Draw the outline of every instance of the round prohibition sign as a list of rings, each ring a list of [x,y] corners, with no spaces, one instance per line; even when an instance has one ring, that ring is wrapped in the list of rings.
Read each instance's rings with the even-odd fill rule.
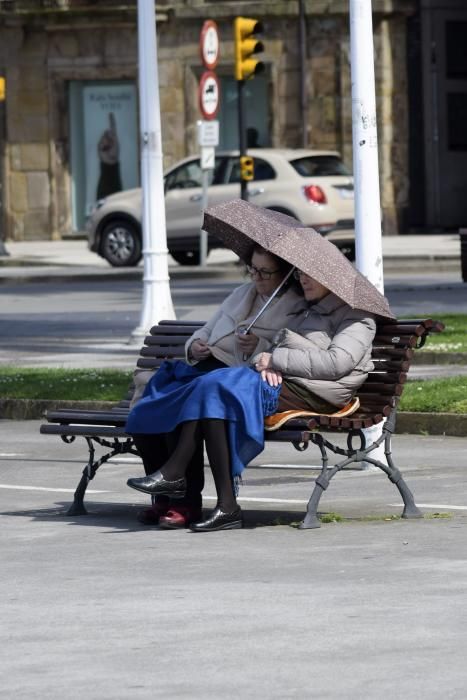
[[[202,62],[207,69],[212,70],[217,66],[219,59],[219,37],[217,24],[212,20],[206,20],[203,24],[200,36],[200,51]]]
[[[210,120],[215,118],[219,109],[220,93],[220,84],[217,75],[211,71],[207,71],[202,74],[199,86],[199,102],[201,113],[206,120]]]

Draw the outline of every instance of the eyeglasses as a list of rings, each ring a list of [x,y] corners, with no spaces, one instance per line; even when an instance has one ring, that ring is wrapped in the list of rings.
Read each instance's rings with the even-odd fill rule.
[[[254,276],[258,275],[259,278],[263,280],[269,280],[275,274],[280,271],[278,269],[274,270],[259,269],[251,265],[247,265],[247,270],[250,275]]]
[[[298,280],[303,276],[308,276],[307,273],[297,269],[295,269],[293,274],[294,278]]]

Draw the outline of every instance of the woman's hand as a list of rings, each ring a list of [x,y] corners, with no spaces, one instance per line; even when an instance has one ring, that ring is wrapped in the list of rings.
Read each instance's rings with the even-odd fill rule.
[[[261,376],[262,380],[267,382],[270,386],[278,387],[282,382],[282,374],[278,370],[270,369],[266,369],[261,371]]]
[[[189,353],[194,360],[199,361],[206,359],[211,355],[211,351],[208,345],[204,341],[198,340],[194,340],[189,349]]]
[[[270,386],[278,387],[282,382],[282,375],[280,371],[276,370],[271,367],[272,355],[271,353],[264,352],[259,355],[257,362],[255,364],[255,368],[261,375],[262,380],[267,382]]]
[[[259,341],[259,337],[253,333],[249,333],[245,335],[238,335],[236,336],[239,347],[242,352],[246,355],[252,355]]]

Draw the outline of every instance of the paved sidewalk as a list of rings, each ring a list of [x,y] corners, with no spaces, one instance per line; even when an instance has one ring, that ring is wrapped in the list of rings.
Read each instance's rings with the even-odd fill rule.
[[[271,466],[249,467],[240,496],[247,524],[244,530],[199,535],[141,527],[134,516],[148,499],[124,486],[127,476],[141,473],[140,463],[117,460],[103,467],[90,487],[89,516],[69,517],[63,514],[83,466],[83,447],[38,434],[38,422],[0,422],[0,492],[2,567],[0,586],[0,671],[3,698],[11,699],[83,700],[211,699],[322,700],[438,699],[441,694],[452,700],[464,700],[467,677],[465,659],[467,563],[466,552],[467,500],[465,439],[400,436],[394,441],[397,462],[428,519],[411,521],[390,519],[401,512],[396,488],[380,472],[338,474],[323,497],[321,512],[337,512],[350,520],[326,524],[319,530],[299,531],[284,523],[300,520],[316,471],[307,468],[313,456],[274,444],[254,463]],[[206,507],[213,505],[214,489],[207,469]],[[300,468],[286,466],[292,459]]]

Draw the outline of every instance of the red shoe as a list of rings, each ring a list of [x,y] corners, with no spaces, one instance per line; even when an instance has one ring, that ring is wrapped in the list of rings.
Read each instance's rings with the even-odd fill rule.
[[[192,522],[196,522],[200,520],[202,515],[201,508],[179,505],[169,507],[171,508],[166,513],[159,518],[159,527],[166,529],[180,529],[187,528]]]
[[[159,503],[157,502],[151,506],[151,507],[138,512],[137,515],[137,520],[141,523],[145,525],[153,526],[158,525],[161,517],[166,515],[170,508],[169,502],[165,502]]]

